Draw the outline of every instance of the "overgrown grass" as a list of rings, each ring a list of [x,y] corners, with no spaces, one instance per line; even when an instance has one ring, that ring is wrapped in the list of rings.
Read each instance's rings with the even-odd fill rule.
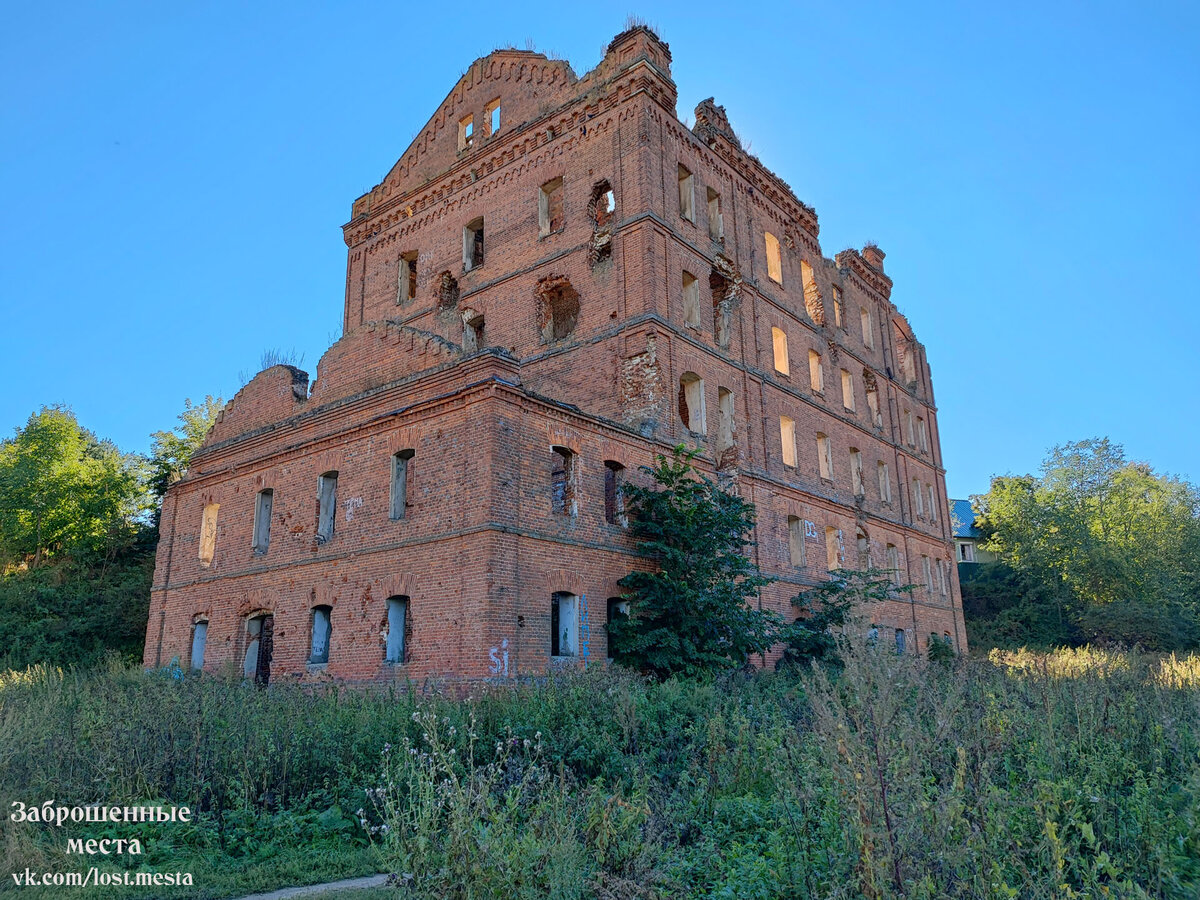
[[[195,872],[197,888],[178,895],[212,898],[387,869],[401,876],[396,895],[417,898],[886,898],[1194,897],[1200,894],[1200,657],[1157,658],[1083,650],[1051,654],[1012,653],[939,665],[863,647],[852,649],[841,672],[731,676],[711,683],[649,682],[617,669],[562,673],[533,684],[477,688],[466,701],[413,692],[312,691],[281,684],[266,691],[214,678],[172,678],[113,667],[84,674],[42,669],[0,677],[0,800],[32,802],[190,805],[200,813],[195,825],[109,827],[113,836],[139,837],[148,849],[145,857],[70,857],[64,852],[66,835],[101,836],[101,830],[4,822],[1,875],[30,868],[66,871],[127,866]]]

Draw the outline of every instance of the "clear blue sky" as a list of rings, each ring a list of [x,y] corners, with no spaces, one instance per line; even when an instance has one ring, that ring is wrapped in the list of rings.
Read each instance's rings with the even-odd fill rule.
[[[991,473],[1034,471],[1050,444],[1106,434],[1155,467],[1200,481],[1199,293],[1200,257],[1200,13],[1196,4],[1045,2],[991,4],[839,3],[594,6],[485,4],[468,16],[460,4],[156,3],[9,3],[0,37],[0,433],[11,434],[42,403],[68,403],[86,426],[128,450],[147,450],[151,431],[172,426],[185,398],[233,394],[267,348],[295,349],[310,372],[340,328],[346,255],[340,232],[354,198],[380,180],[472,60],[503,44],[536,48],[568,59],[579,75],[594,66],[631,11],[649,20],[672,47],[681,118],[713,94],[751,150],[819,211],[825,255],[875,239],[886,252],[896,301],[926,346],[933,370],[951,496],[984,491]]]

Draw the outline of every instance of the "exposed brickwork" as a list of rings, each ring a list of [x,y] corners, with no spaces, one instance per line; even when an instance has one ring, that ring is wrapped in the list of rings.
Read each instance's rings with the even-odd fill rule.
[[[885,567],[894,544],[903,581],[920,585],[913,598],[866,611],[888,641],[900,627],[921,651],[932,631],[965,646],[931,379],[923,348],[892,302],[879,248],[822,256],[816,214],[740,145],[721,106],[703,101],[691,132],[677,120],[668,47],[639,27],[616,37],[598,68],[578,79],[567,64],[527,52],[500,50],[473,64],[383,182],[354,203],[346,237],[345,335],[322,357],[310,392],[306,374],[284,366],[263,371],[230,402],[186,476],[166,496],[146,647],[146,665],[189,660],[194,622],[208,621],[204,668],[242,667],[249,642],[247,618],[266,611],[274,615],[272,677],[398,679],[499,677],[543,671],[550,662],[551,593],[564,590],[581,598],[580,655],[596,661],[606,656],[606,599],[619,595],[618,580],[639,563],[625,527],[605,520],[605,461],[620,463],[625,478],[675,443],[701,444],[703,465],[758,505],[757,562],[780,582],[764,591],[761,602],[791,617],[790,596],[825,577],[829,534],[846,566],[860,565],[859,532],[871,565]],[[679,417],[680,377],[689,371],[703,379],[704,435],[689,431]],[[405,661],[387,664],[388,597],[409,597]],[[568,474],[576,515],[554,513],[554,446],[574,452]],[[318,541],[318,477],[337,472],[334,536]],[[308,665],[313,609],[332,608],[329,663]],[[561,178],[563,228],[539,228],[539,188]],[[270,542],[265,554],[252,547],[257,492],[272,489]],[[210,504],[219,504],[214,559],[204,566],[199,557],[200,518]],[[393,519],[393,455],[410,450],[403,516]],[[685,324],[683,272],[700,284],[699,326]],[[678,166],[694,175],[694,222],[681,216]],[[795,421],[796,467],[783,465],[779,416]],[[788,516],[804,524],[806,565],[791,562]],[[791,374],[774,370],[772,327],[787,334]],[[765,232],[780,242],[782,284],[768,277]],[[817,433],[831,440],[832,478],[819,477]],[[808,350],[822,354],[824,390],[809,388]],[[861,453],[864,493],[857,498],[851,488],[850,449]],[[459,121],[473,115],[472,146],[459,150]],[[882,503],[876,471],[887,463],[892,501]],[[490,134],[484,109],[499,98],[501,128]],[[464,239],[464,225],[483,217],[484,240]],[[853,409],[843,402],[841,369],[852,373]],[[878,387],[879,425],[868,412],[867,385]],[[708,221],[712,191],[718,193],[722,227]],[[922,555],[934,566],[934,591],[924,588]],[[862,337],[860,310],[870,309],[871,346]],[[926,439],[906,433],[908,418],[924,423]],[[841,289],[841,328],[834,322],[834,287]],[[913,479],[935,499],[914,503]],[[415,253],[415,297],[405,289]],[[483,263],[464,265],[466,243]],[[557,184],[551,212],[559,225]]]

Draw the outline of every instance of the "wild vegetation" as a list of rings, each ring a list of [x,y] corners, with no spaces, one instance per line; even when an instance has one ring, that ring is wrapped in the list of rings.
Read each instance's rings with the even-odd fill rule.
[[[467,700],[443,698],[432,685],[404,692],[312,691],[279,683],[264,692],[239,681],[113,667],[76,674],[41,667],[0,680],[0,803],[51,799],[67,805],[113,800],[190,805],[199,815],[193,825],[50,826],[4,822],[2,871],[137,867],[195,873],[196,887],[179,895],[211,897],[382,870],[398,874],[393,896],[413,898],[831,898],[1194,897],[1200,888],[1200,659],[1083,650],[1044,654],[1021,652],[937,663],[863,645],[843,650],[843,668],[722,675],[714,680],[650,679],[611,666],[503,687],[478,686]],[[68,836],[139,837],[145,855],[86,859],[64,853]]]

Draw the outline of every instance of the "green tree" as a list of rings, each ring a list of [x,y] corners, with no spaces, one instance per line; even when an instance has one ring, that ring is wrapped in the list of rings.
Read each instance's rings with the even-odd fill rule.
[[[832,571],[828,580],[798,594],[791,602],[800,611],[800,616],[783,630],[781,636],[785,643],[783,655],[776,667],[787,668],[814,662],[839,664],[839,642],[842,629],[851,622],[857,611],[865,608],[868,604],[886,601],[900,593],[911,593],[913,585],[895,586],[892,570],[867,568],[863,570],[839,569]]]
[[[193,405],[190,399],[185,399],[185,410],[178,416],[180,424],[170,431],[160,431],[152,433],[149,486],[155,496],[161,498],[172,483],[182,477],[186,471],[192,456],[200,447],[224,405],[224,400],[207,395],[202,403]]]
[[[990,589],[1007,580],[1019,595],[1003,606],[1009,621],[1045,619],[1045,606],[1051,607],[1058,635],[1072,634],[1076,641],[1138,642],[1157,649],[1173,649],[1196,645],[1197,605],[1200,601],[1200,496],[1192,485],[1179,479],[1155,473],[1149,465],[1127,461],[1122,448],[1105,438],[1069,443],[1050,450],[1040,475],[994,477],[989,493],[973,498],[988,549],[999,553],[1013,574],[998,572],[979,582]]]
[[[25,427],[18,429],[15,436],[0,443],[0,559],[9,564],[24,560],[36,567],[58,553],[71,552],[79,556],[105,553],[132,540],[143,523],[148,501],[142,481],[142,459],[121,453],[111,442],[97,440],[94,434],[81,427],[69,408],[45,407],[31,415]]]
[[[760,574],[748,555],[755,518],[754,504],[722,489],[691,465],[697,451],[686,452],[681,444],[670,457],[658,455],[654,466],[641,469],[653,479],[652,485],[627,484],[625,494],[632,516],[630,525],[644,555],[655,564],[652,571],[634,571],[619,581],[629,602],[629,614],[614,621],[609,630],[617,658],[623,664],[664,677],[675,674],[691,677],[745,665],[751,654],[763,652],[776,641],[781,622],[777,615],[757,606],[757,591],[772,580]]]

